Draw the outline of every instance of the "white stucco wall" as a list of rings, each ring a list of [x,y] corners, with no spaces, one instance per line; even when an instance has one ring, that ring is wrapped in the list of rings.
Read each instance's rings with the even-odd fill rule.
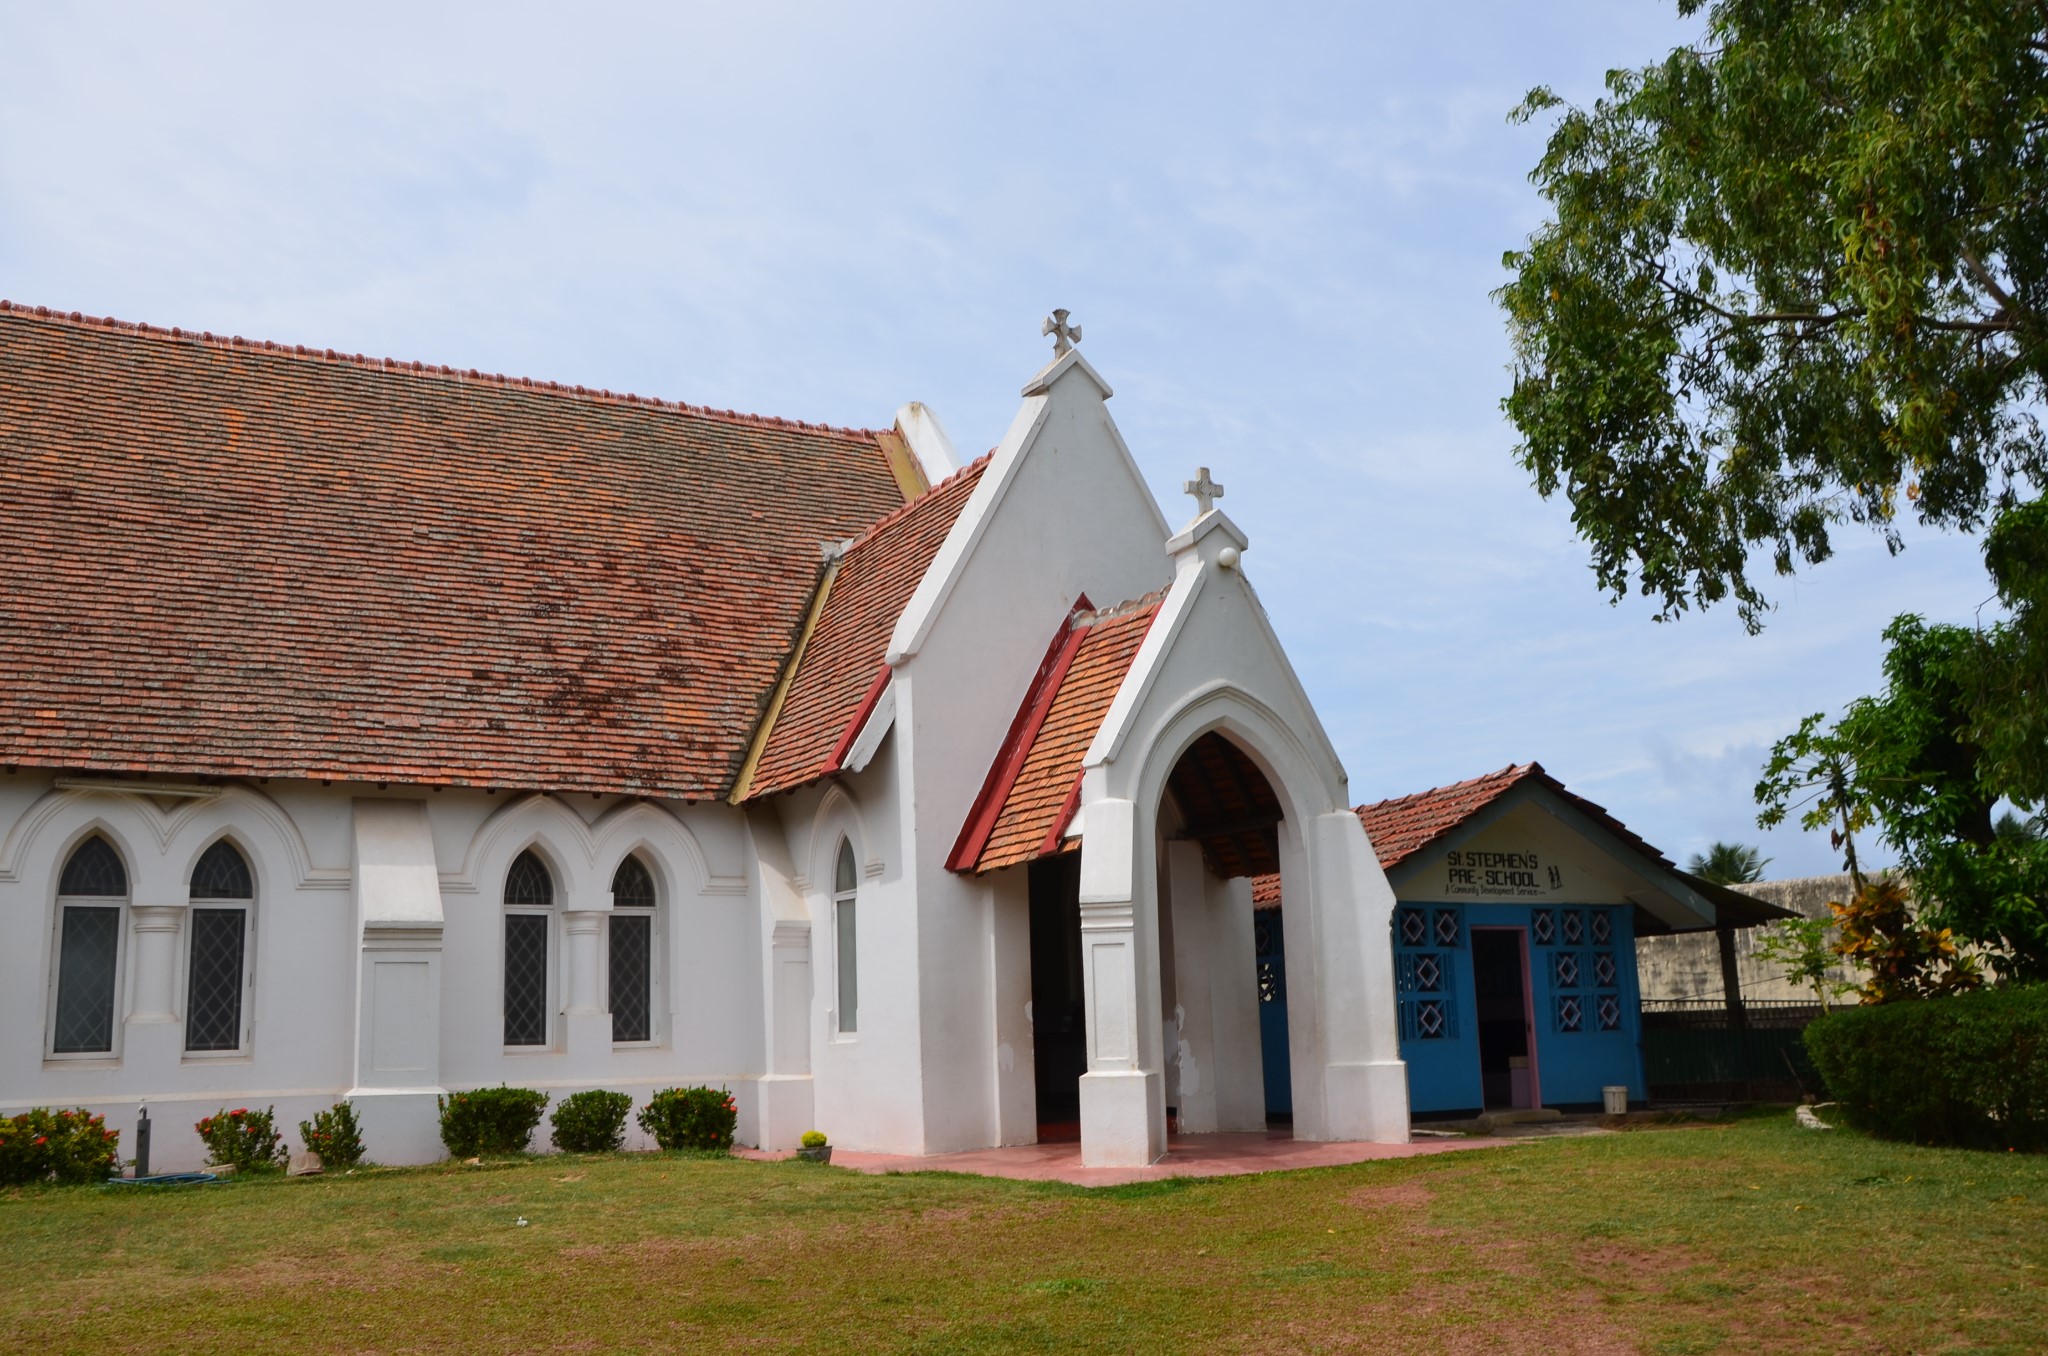
[[[272,1105],[294,1143],[297,1121],[355,1091],[359,1107],[402,1108],[403,1115],[370,1116],[372,1157],[396,1163],[439,1156],[431,1106],[436,1091],[507,1083],[561,1094],[601,1086],[645,1096],[659,1087],[700,1083],[731,1086],[741,1106],[741,1140],[758,1135],[756,1083],[765,1069],[763,979],[769,948],[746,824],[740,812],[721,806],[670,807],[615,798],[551,798],[283,783],[227,786],[216,798],[163,801],[137,794],[56,789],[51,776],[22,772],[0,779],[0,924],[15,941],[0,954],[0,1110],[82,1105],[107,1115],[130,1152],[137,1105],[146,1099],[154,1122],[153,1168],[196,1168],[204,1153],[191,1124],[220,1107]],[[409,800],[425,807],[443,914],[433,1079],[399,1094],[358,1085],[358,967],[363,958],[353,829],[356,800]],[[67,855],[94,831],[105,835],[125,860],[130,884],[114,1051],[102,1057],[52,1057],[46,1054],[56,955],[56,884]],[[247,968],[248,1042],[233,1054],[188,1054],[182,1049],[189,876],[200,851],[226,834],[249,860],[256,881]],[[607,1013],[573,1013],[565,914],[609,910],[611,874],[628,851],[640,853],[658,880],[656,1041],[613,1049]],[[513,858],[528,846],[543,854],[555,877],[552,1028],[544,1049],[507,1051],[502,1031],[502,879]],[[173,922],[172,945],[142,940],[134,923],[137,907]],[[149,993],[167,993],[166,1011],[152,1013]],[[604,933],[591,934],[601,962]]]

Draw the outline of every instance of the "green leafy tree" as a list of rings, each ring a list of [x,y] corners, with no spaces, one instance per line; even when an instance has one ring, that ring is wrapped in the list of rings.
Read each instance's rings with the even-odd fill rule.
[[[1518,454],[1544,496],[1565,495],[1603,587],[1616,597],[1640,590],[1664,618],[1725,601],[1755,630],[1770,607],[1759,577],[1825,561],[1844,523],[1874,529],[1896,551],[1908,516],[1936,529],[1985,531],[1985,561],[2009,621],[1969,631],[1901,618],[1892,629],[1888,695],[1857,704],[1834,726],[1816,715],[1778,747],[1758,793],[1771,823],[1797,805],[1807,825],[1829,830],[1862,892],[1855,837],[1873,827],[1902,854],[1922,907],[2019,974],[2048,974],[2039,855],[1997,840],[1990,809],[2003,796],[2029,812],[2048,803],[2048,444],[2042,421],[2048,361],[2048,3],[1982,0],[1678,0],[1705,31],[1652,66],[1609,73],[1605,96],[1582,108],[1535,89],[1515,116],[1557,118],[1532,177],[1553,215],[1506,263],[1513,277],[1497,294],[1508,316],[1516,363],[1504,407],[1520,436]]]
[[[1855,852],[1855,834],[1873,827],[1912,878],[1923,925],[1989,951],[2000,971],[2015,978],[2048,978],[2048,841],[1999,833],[1993,813],[2006,793],[1973,737],[1968,705],[1978,653],[1977,633],[1906,616],[1887,627],[1884,694],[1856,700],[1833,725],[1817,714],[1776,745],[1756,791],[1762,825],[1770,828],[1798,810],[1805,828],[1828,828],[1860,890],[1865,886]]]
[[[1652,67],[1609,73],[1607,98],[1572,109],[1544,89],[1531,92],[1520,115],[1564,110],[1532,177],[1556,215],[1507,261],[1515,277],[1498,295],[1509,314],[1517,361],[1507,409],[1522,437],[1520,453],[1544,494],[1566,493],[1604,585],[1620,594],[1634,581],[1669,614],[1731,596],[1753,624],[1767,603],[1750,574],[1753,550],[1764,547],[1779,573],[1827,558],[1832,527],[1846,520],[1872,524],[1896,546],[1902,511],[1942,527],[1973,528],[2042,488],[2048,457],[2037,412],[2048,362],[2048,9],[2001,0],[1679,0],[1682,15],[1706,10],[1706,35]]]
[[[1763,878],[1763,871],[1768,862],[1755,847],[1717,841],[1704,853],[1694,853],[1686,869],[1690,874],[1715,884],[1736,885],[1756,882]]]

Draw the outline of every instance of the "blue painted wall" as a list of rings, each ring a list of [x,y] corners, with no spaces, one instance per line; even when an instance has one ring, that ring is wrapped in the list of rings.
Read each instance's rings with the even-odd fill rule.
[[[1600,1102],[1603,1085],[1627,1085],[1632,1101],[1644,1098],[1639,995],[1635,970],[1632,910],[1627,906],[1403,903],[1395,911],[1395,958],[1402,1055],[1407,1064],[1412,1111],[1420,1113],[1468,1110],[1482,1106],[1476,998],[1470,931],[1474,925],[1526,928],[1534,1017],[1536,1077],[1542,1106]]]

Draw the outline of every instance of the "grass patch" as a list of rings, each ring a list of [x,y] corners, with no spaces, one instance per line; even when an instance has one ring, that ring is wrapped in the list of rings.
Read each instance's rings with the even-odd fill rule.
[[[1228,1350],[2033,1352],[2048,1347],[2048,1159],[1922,1148],[1796,1130],[1782,1114],[1726,1124],[1530,1143],[1514,1148],[1264,1176],[1195,1180],[1099,1191],[937,1174],[870,1177],[800,1165],[664,1155],[500,1160],[485,1171],[458,1165],[156,1191],[30,1189],[0,1195],[0,1350],[221,1350],[238,1341],[297,1351],[664,1350],[707,1340],[770,1349],[938,1352]]]

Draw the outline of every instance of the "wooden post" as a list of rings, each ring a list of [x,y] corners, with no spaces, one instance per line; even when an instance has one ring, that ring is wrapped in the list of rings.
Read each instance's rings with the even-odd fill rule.
[[[1746,1031],[1746,1016],[1741,995],[1740,981],[1735,944],[1735,931],[1732,926],[1724,924],[1716,928],[1725,1004],[1731,1031]]]

